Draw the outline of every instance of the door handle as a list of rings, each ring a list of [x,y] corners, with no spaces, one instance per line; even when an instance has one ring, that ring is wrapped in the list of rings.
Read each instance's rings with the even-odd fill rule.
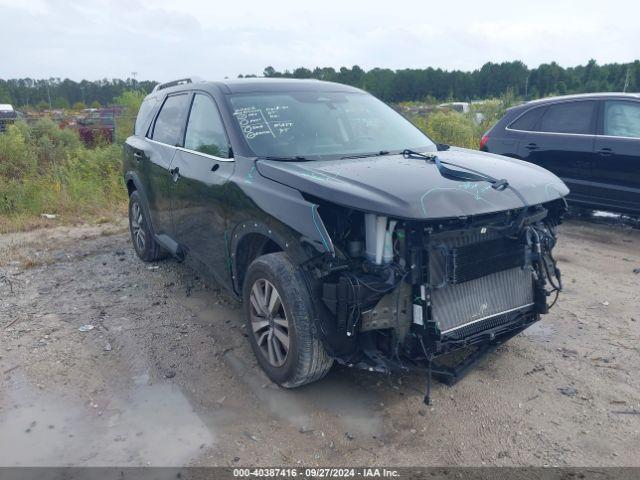
[[[180,179],[179,167],[176,167],[169,170],[169,171],[173,178],[173,181],[176,182]]]
[[[140,161],[144,158],[142,153],[135,151],[133,154],[134,159],[139,162]]]
[[[604,147],[597,151],[597,152],[599,155],[604,156],[609,156],[613,154],[614,153],[612,149],[608,147]]]
[[[535,150],[539,148],[537,144],[532,142],[526,145],[525,148],[529,150]]]

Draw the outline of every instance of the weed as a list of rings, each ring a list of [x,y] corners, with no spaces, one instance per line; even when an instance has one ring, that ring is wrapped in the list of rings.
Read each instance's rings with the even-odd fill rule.
[[[19,121],[0,136],[0,231],[27,230],[45,223],[39,218],[42,213],[54,214],[64,220],[85,220],[100,216],[108,218],[111,212],[122,212],[126,203],[126,190],[123,185],[121,170],[121,147],[117,145],[101,145],[94,148],[87,148],[81,143],[76,131],[62,130],[51,120],[40,120],[31,126]]]

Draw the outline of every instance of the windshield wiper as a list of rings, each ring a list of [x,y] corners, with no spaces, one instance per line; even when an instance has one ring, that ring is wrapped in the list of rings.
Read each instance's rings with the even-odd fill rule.
[[[499,191],[503,190],[509,187],[509,182],[505,179],[497,179],[489,175],[465,166],[440,160],[435,152],[426,154],[407,149],[402,152],[404,158],[418,157],[435,163],[442,176],[456,180],[476,182],[477,181],[484,181],[490,183],[493,188]],[[446,167],[445,165],[449,165],[466,171],[457,170]]]
[[[261,157],[262,159],[269,160],[278,161],[291,162],[295,162],[312,161],[308,158],[303,156],[264,156],[266,157]]]
[[[343,159],[349,159],[364,158],[376,156],[382,156],[391,154],[391,151],[381,150],[377,152],[359,154],[344,156],[340,158]]]

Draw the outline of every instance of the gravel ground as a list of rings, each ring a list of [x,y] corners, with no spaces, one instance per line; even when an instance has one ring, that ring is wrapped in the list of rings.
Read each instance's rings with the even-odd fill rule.
[[[0,465],[345,465],[640,466],[637,447],[640,443],[640,273],[640,231],[615,224],[594,224],[572,221],[562,226],[557,254],[567,288],[552,313],[481,361],[473,371],[454,387],[434,384],[432,407],[421,404],[425,379],[417,375],[389,377],[338,367],[323,381],[289,392],[270,383],[256,365],[245,334],[239,305],[214,285],[205,285],[189,267],[171,260],[147,265],[135,258],[124,223],[50,228],[0,237]]]

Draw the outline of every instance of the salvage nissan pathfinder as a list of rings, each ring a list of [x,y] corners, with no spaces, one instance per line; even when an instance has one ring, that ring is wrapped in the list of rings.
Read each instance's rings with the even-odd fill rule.
[[[203,82],[184,79],[159,85],[143,100],[133,132],[124,147],[124,175],[130,199],[129,218],[133,245],[138,256],[148,262],[170,255],[190,261],[205,277],[213,278],[243,303],[248,336],[259,364],[272,381],[290,389],[325,377],[334,362],[378,372],[423,371],[430,381],[432,372],[453,382],[465,368],[495,345],[523,331],[547,312],[563,286],[552,252],[556,242],[555,230],[566,208],[567,187],[557,177],[539,166],[492,154],[436,144],[394,110],[367,93],[349,86],[312,80],[255,79]],[[457,351],[463,359],[447,366],[439,363],[443,355]]]

